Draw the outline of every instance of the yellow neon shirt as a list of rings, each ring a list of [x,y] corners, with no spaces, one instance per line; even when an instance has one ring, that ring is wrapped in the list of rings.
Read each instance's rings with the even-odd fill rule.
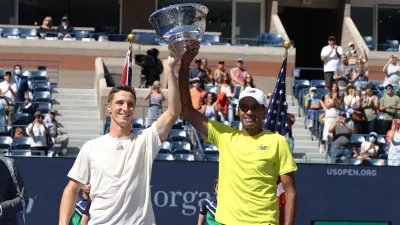
[[[255,136],[244,136],[241,131],[221,123],[209,120],[208,125],[208,142],[212,143],[218,147],[219,151],[219,164],[218,205],[216,213],[216,220],[223,224],[230,225],[265,224],[277,225],[279,222],[279,212],[278,199],[276,194],[277,188],[277,179],[281,175],[298,170],[290,151],[288,142],[284,136],[266,130]]]

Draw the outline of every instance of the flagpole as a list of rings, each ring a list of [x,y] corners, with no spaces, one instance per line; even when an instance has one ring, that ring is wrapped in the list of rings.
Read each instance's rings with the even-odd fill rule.
[[[134,33],[130,33],[127,37],[127,39],[129,42],[129,51],[133,52],[132,51],[132,45],[136,38],[135,34]]]
[[[285,48],[285,52],[284,59],[287,59],[288,53],[288,49],[291,48],[291,42],[289,40],[285,40],[283,43],[283,47]]]

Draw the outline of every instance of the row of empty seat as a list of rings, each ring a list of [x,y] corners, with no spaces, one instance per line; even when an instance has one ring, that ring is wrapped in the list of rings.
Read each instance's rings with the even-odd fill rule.
[[[399,41],[397,40],[387,40],[383,43],[385,44],[380,44],[379,43],[377,51],[395,52],[399,52]],[[363,38],[367,46],[370,50],[373,50],[377,48],[377,47],[374,42],[372,36],[363,36]]]

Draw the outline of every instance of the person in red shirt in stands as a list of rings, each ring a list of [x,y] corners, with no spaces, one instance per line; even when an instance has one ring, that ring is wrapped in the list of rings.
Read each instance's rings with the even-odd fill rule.
[[[235,85],[236,84],[244,84],[245,74],[246,69],[243,66],[244,63],[242,58],[238,58],[237,61],[237,67],[232,68],[230,71],[231,77]]]

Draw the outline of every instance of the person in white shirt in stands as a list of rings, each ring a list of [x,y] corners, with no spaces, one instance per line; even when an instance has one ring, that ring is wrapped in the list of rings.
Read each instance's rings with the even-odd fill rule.
[[[189,42],[187,51],[180,57],[170,48],[171,54],[168,58],[166,71],[168,79],[168,109],[148,128],[139,134],[131,134],[131,122],[134,115],[136,100],[136,95],[133,88],[126,86],[114,87],[109,93],[107,109],[111,117],[110,132],[98,138],[85,143],[68,175],[70,180],[64,191],[61,202],[60,210],[59,225],[68,225],[73,212],[79,191],[83,184],[91,184],[90,198],[92,202],[90,209],[90,225],[113,225],[117,224],[126,225],[155,225],[155,218],[152,207],[150,192],[150,182],[153,162],[159,151],[162,142],[166,140],[171,129],[181,112],[181,105],[179,91],[174,71],[174,67],[181,57],[179,76],[188,76],[184,72],[189,70],[190,63],[197,54],[200,46],[198,42]]]
[[[400,59],[394,54],[392,54],[389,59],[389,60],[385,65],[383,69],[383,72],[387,73],[386,74],[383,86],[386,87],[386,85],[390,84],[394,86],[394,91],[392,92],[397,92],[398,89],[400,85]]]
[[[333,35],[328,38],[328,45],[324,47],[323,48],[321,52],[321,59],[324,63],[324,69],[325,87],[326,89],[330,89],[334,80],[333,76],[337,68],[340,63],[340,57],[343,53],[343,51],[342,47],[336,45],[336,39]]]
[[[47,155],[48,155],[49,146],[47,144],[47,137],[50,131],[49,131],[48,127],[44,124],[43,120],[44,118],[40,111],[36,111],[34,115],[34,119],[33,123],[29,124],[27,128],[26,129],[26,133],[29,135],[30,139],[31,149],[33,150],[37,150],[44,151],[46,156]]]
[[[12,78],[12,74],[10,71],[6,71],[4,75],[4,81],[0,83],[0,97],[4,98],[7,102],[5,109],[8,119],[8,123],[10,126],[13,122],[14,118],[15,95],[16,97],[17,93],[17,87],[16,83],[12,84],[11,80]]]

